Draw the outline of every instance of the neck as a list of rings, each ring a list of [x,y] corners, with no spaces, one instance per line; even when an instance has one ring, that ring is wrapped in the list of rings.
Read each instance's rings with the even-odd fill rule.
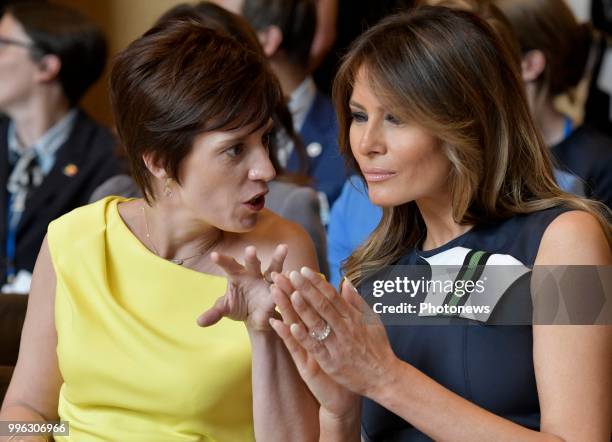
[[[70,104],[57,85],[57,88],[51,88],[43,93],[35,94],[26,102],[7,110],[7,114],[14,123],[17,137],[22,145],[26,146],[30,146],[37,142],[46,132],[65,116],[70,109]]]
[[[534,119],[539,129],[544,141],[547,146],[554,146],[563,140],[564,136],[565,120],[565,116],[555,108],[553,100],[545,95],[546,91],[539,89],[534,83],[527,83],[526,88],[527,96]]]
[[[148,245],[159,256],[165,259],[184,259],[195,255],[200,256],[208,253],[220,243],[223,238],[223,231],[217,228],[198,221],[183,210],[178,209],[171,204],[156,202],[151,207],[142,201],[144,231],[148,234]]]
[[[291,95],[295,91],[308,75],[307,70],[300,66],[289,62],[280,56],[279,56],[270,60],[270,64],[273,71],[279,80],[283,94],[287,97]]]
[[[536,123],[539,127],[545,143],[548,146],[553,146],[564,140],[565,122],[565,116],[556,109],[551,101],[546,101],[540,108],[537,113],[536,119]]]
[[[452,214],[452,207],[450,201],[450,195],[446,195],[436,198],[430,198],[417,201],[417,205],[426,226],[426,235],[425,240],[422,245],[423,250],[432,250],[445,244],[471,229],[472,225],[462,225],[454,221]]]

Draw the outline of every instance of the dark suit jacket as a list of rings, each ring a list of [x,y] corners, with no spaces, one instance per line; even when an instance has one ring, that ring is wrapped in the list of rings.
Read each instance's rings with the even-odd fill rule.
[[[573,131],[565,140],[554,146],[551,150],[559,168],[574,174],[585,182],[585,195],[589,198],[601,201],[612,209],[612,138],[592,126],[582,125]]]
[[[31,192],[26,201],[26,206],[18,227],[16,239],[16,271],[23,269],[32,272],[37,255],[45,235],[49,222],[77,207],[88,203],[91,194],[95,188],[111,176],[119,173],[119,163],[113,152],[116,142],[110,131],[91,120],[83,111],[79,111],[69,138],[57,151],[55,164],[40,186]],[[8,194],[6,188],[9,174],[7,133],[9,120],[5,118],[0,119],[0,282],[4,282],[6,275],[6,247]]]
[[[320,154],[315,156],[307,155],[308,161],[308,175],[314,179],[314,185],[317,190],[325,193],[330,207],[338,196],[347,177],[343,160],[338,147],[338,129],[335,111],[331,102],[328,98],[318,91],[314,101],[309,110],[300,133],[308,152],[308,146],[313,143],[319,143],[321,147]],[[294,149],[288,161],[287,170],[296,172],[299,168],[299,158]]]

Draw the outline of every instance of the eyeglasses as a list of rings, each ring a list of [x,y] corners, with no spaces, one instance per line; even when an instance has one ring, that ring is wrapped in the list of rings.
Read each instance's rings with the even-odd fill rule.
[[[18,46],[30,49],[32,49],[35,47],[33,44],[12,39],[8,38],[0,37],[0,46],[5,45],[9,45]]]
[[[20,41],[8,38],[0,37],[0,48],[3,46],[15,46],[22,47],[40,55],[45,53],[38,47],[32,43]]]

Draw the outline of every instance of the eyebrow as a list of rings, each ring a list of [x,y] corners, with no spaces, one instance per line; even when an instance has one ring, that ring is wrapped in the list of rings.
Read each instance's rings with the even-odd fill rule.
[[[263,127],[265,133],[273,129],[275,125],[274,120],[270,118],[267,123],[261,125],[255,128],[255,129],[248,133],[237,137],[238,138],[242,139],[251,135],[258,131],[260,131]]]
[[[275,125],[274,120],[270,119],[267,123],[256,128],[252,131],[246,134],[238,135],[234,135],[227,139],[222,141],[222,144],[226,144],[230,145],[230,144],[238,142],[242,142],[249,136],[260,130],[263,126],[264,130],[264,133],[267,133],[273,129]]]
[[[356,107],[360,109],[365,110],[365,107],[358,103],[353,100],[350,100],[349,102],[349,106],[351,106]]]

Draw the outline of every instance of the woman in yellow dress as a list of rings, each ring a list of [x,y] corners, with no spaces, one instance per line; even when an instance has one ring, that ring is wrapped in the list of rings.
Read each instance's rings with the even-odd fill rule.
[[[271,116],[281,96],[280,88],[262,58],[231,38],[191,21],[173,22],[152,29],[117,56],[111,75],[111,98],[119,137],[126,150],[133,176],[146,197],[132,200],[110,197],[76,210],[51,223],[36,264],[18,362],[0,414],[0,421],[69,421],[70,437],[55,436],[56,440],[119,441],[189,441],[310,440],[317,437],[317,406],[302,382],[281,340],[271,330],[267,319],[274,314],[274,303],[269,290],[270,272],[317,266],[315,250],[304,230],[264,209],[267,184],[276,174],[269,157],[268,144],[273,129]]]

